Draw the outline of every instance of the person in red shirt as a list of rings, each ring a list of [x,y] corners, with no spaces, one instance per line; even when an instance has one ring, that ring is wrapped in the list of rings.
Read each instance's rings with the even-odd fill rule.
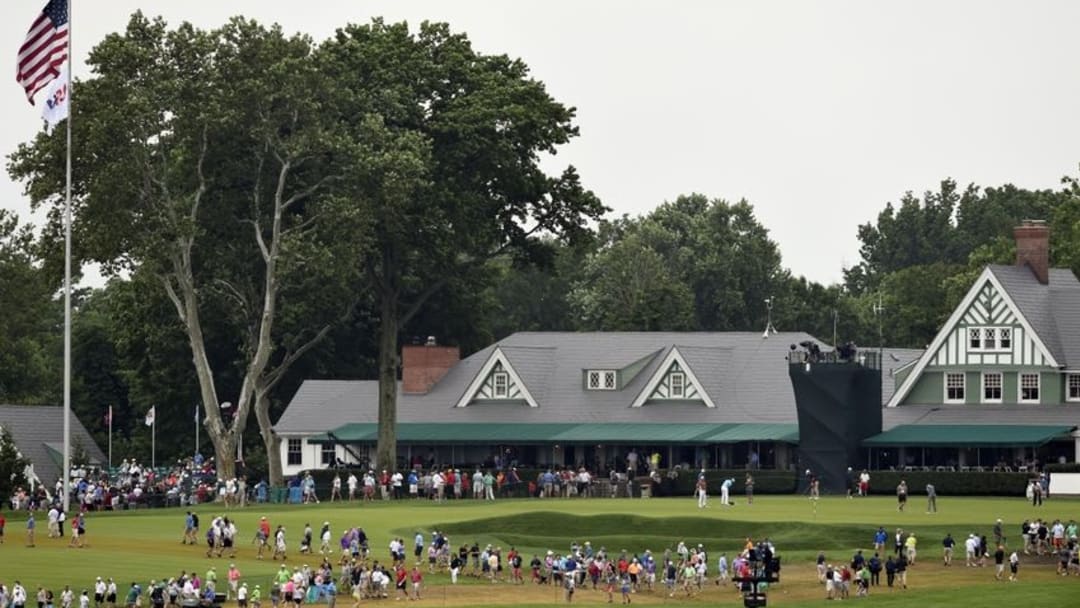
[[[0,544],[4,544],[4,529],[6,524],[6,520],[2,513],[0,513]]]
[[[408,574],[402,562],[397,564],[395,571],[395,585],[398,592],[398,599],[400,599],[402,595],[407,601],[409,598],[407,586],[408,578]]]
[[[414,566],[414,567],[410,575],[410,579],[412,584],[413,599],[417,600],[421,599],[421,589],[423,577],[419,566]]]

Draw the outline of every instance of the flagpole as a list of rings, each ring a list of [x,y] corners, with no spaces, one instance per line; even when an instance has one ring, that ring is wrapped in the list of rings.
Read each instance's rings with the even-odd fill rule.
[[[72,181],[72,136],[73,102],[70,98],[71,92],[73,54],[72,50],[71,1],[67,5],[68,28],[67,37],[67,90],[69,109],[66,125],[66,187],[64,217],[65,239],[64,316],[65,320],[64,335],[64,402],[63,423],[64,445],[62,479],[63,494],[62,503],[65,512],[69,510],[71,443],[71,284],[71,228],[72,222],[71,203]]]
[[[108,465],[111,473],[112,465],[112,438],[113,416],[113,409],[111,405],[107,407],[109,407],[108,422]]]
[[[199,415],[198,406],[196,406],[194,421],[195,429],[195,455],[198,455],[200,446],[200,432]]]
[[[156,469],[156,406],[152,406],[152,410],[154,414],[151,421],[152,441],[152,469]]]

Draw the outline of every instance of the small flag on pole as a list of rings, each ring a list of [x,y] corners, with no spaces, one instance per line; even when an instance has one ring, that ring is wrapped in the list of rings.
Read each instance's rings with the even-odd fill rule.
[[[145,426],[152,427],[155,423],[155,412],[156,406],[152,406],[145,416]]]
[[[107,409],[106,413],[104,417],[104,421],[106,426],[111,427],[112,421],[112,406],[110,405]]]
[[[59,77],[55,79],[48,85],[42,108],[42,116],[46,123],[46,132],[51,133],[56,126],[68,117],[70,105],[70,94],[66,63],[61,69]]]
[[[68,55],[68,21],[69,17],[67,0],[50,0],[41,13],[32,24],[19,51],[17,59],[17,81],[24,89],[30,104],[34,104],[34,94],[60,75],[60,67],[66,62]]]
[[[196,405],[194,409],[194,420],[195,424],[199,424],[200,420],[200,410],[198,405]]]

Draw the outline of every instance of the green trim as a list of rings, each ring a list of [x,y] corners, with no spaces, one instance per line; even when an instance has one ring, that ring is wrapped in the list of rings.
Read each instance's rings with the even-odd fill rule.
[[[1057,425],[900,425],[892,429],[864,440],[861,445],[868,447],[916,446],[921,447],[995,447],[1018,446],[1041,446],[1056,438],[1066,436],[1077,427]]]
[[[677,423],[643,424],[639,423],[400,423],[397,427],[398,442],[431,444],[476,443],[486,444],[507,442],[545,444],[566,443],[576,444],[599,443],[656,443],[698,445],[752,441],[779,441],[789,443],[798,443],[798,430],[795,424]],[[326,433],[306,438],[309,444],[329,443],[331,434],[343,444],[372,443],[377,440],[377,423],[350,423]]]

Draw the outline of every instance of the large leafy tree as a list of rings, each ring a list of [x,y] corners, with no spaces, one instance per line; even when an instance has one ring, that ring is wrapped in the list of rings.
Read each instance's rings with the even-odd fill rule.
[[[357,179],[359,147],[340,135],[330,105],[336,90],[314,65],[311,40],[237,18],[215,31],[201,31],[185,23],[175,29],[136,13],[124,33],[110,35],[89,54],[94,77],[78,85],[80,102],[75,105],[75,230],[80,258],[101,261],[109,272],[138,272],[166,294],[188,341],[209,437],[215,448],[220,475],[233,476],[236,445],[254,407],[269,454],[274,440],[264,397],[290,365],[328,332],[328,319],[321,314],[308,319],[298,311],[280,325],[282,301],[341,302],[342,285],[348,285],[351,265],[337,263],[354,257],[363,233],[350,229],[351,239],[335,238],[343,229],[361,224],[353,207],[332,194],[334,185]],[[57,234],[61,187],[62,139],[43,135],[13,154],[12,174],[27,181],[33,202],[51,207],[50,235]],[[207,349],[206,318],[229,322],[236,351],[226,362],[215,365]],[[235,391],[228,395],[217,386],[225,367],[238,377]],[[218,406],[223,401],[233,402],[235,415],[226,420]]]
[[[0,209],[0,312],[0,380],[0,402],[36,404],[54,402],[57,396],[56,387],[60,368],[54,355],[59,345],[55,328],[61,319],[60,308],[52,298],[54,287],[41,267],[35,250],[32,228],[19,224],[17,217],[7,210]]]
[[[452,33],[446,24],[423,23],[416,32],[403,23],[389,24],[377,20],[368,25],[352,25],[342,29],[320,49],[321,69],[337,83],[346,133],[366,129],[385,146],[384,171],[367,182],[354,182],[353,200],[363,201],[373,214],[372,251],[363,266],[378,301],[379,337],[379,433],[376,460],[385,467],[396,463],[396,381],[401,333],[433,296],[495,256],[510,252],[524,259],[535,253],[543,235],[571,239],[586,233],[586,220],[599,217],[606,209],[582,186],[573,167],[553,177],[542,170],[540,159],[577,135],[573,110],[554,100],[520,60],[475,52],[465,34]]]
[[[693,194],[663,204],[645,217],[619,219],[601,226],[603,247],[589,259],[584,278],[575,285],[574,302],[585,329],[691,329],[701,331],[764,330],[767,314],[765,300],[781,292],[787,275],[781,270],[779,249],[756,218],[748,201],[734,203]]]
[[[639,235],[635,233],[610,245],[589,258],[570,298],[580,327],[597,331],[676,331],[694,329],[694,297],[689,287],[671,269],[664,258]]]

